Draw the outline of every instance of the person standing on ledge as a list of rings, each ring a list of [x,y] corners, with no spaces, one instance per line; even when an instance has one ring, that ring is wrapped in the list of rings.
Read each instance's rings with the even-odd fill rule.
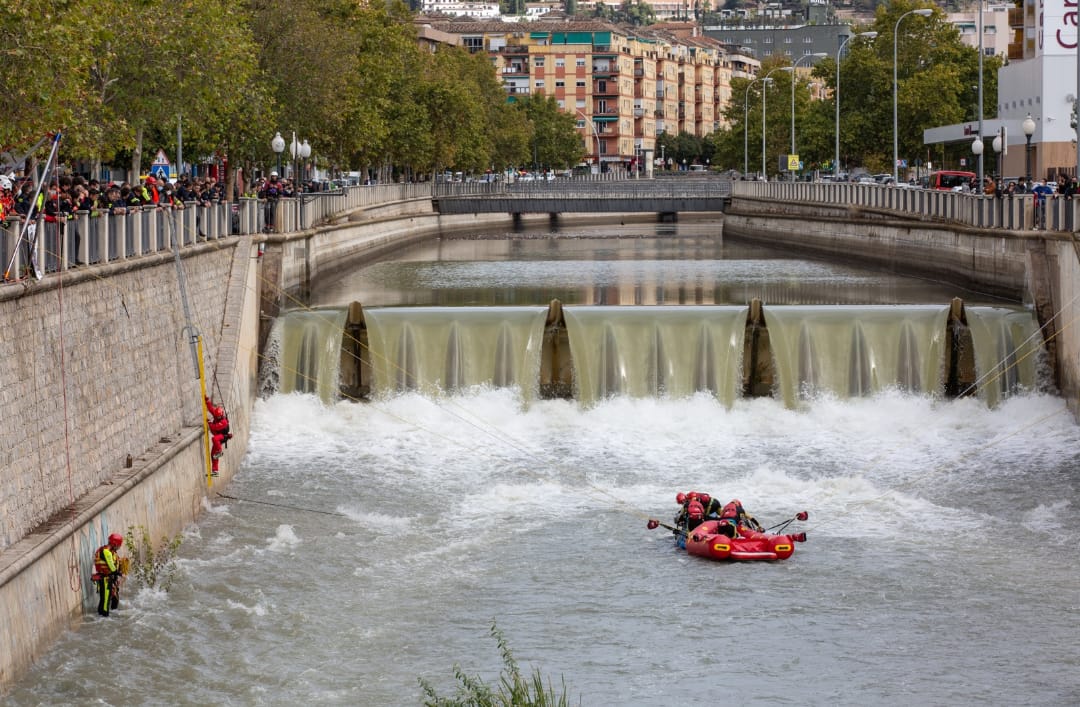
[[[108,536],[108,543],[98,548],[94,555],[94,573],[91,578],[96,582],[99,598],[97,613],[102,616],[109,617],[110,610],[118,608],[119,600],[119,584],[121,577],[121,563],[117,554],[123,543],[123,538],[120,534],[114,533]]]

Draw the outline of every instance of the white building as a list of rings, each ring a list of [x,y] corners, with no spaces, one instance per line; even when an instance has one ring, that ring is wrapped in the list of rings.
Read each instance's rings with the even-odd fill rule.
[[[495,19],[500,15],[498,2],[470,2],[458,0],[422,0],[420,11],[423,14],[439,13],[450,16],[461,16],[478,19]]]
[[[984,116],[983,126],[984,150],[984,173],[994,173],[997,156],[992,147],[994,137],[1003,131],[1006,137],[1001,171],[1004,176],[1026,175],[1028,164],[1027,140],[1023,130],[1024,121],[1030,114],[1035,130],[1031,136],[1030,169],[1033,178],[1049,177],[1057,173],[1076,174],[1078,158],[1075,140],[1076,132],[1070,125],[1077,89],[1078,42],[1077,25],[1080,21],[1076,0],[1024,0],[1024,5],[1008,11],[1008,33],[1011,40],[1007,47],[1008,63],[998,71],[998,102],[996,115]],[[924,144],[939,144],[944,142],[973,141],[978,134],[978,123],[972,122],[935,128],[924,132]]]

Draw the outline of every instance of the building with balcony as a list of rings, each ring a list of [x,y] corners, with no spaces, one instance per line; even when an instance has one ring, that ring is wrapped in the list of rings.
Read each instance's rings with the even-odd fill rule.
[[[685,132],[702,137],[720,128],[723,111],[731,96],[731,78],[755,73],[760,64],[751,56],[733,50],[693,29],[682,35],[663,26],[629,29],[598,21],[536,21],[525,24],[493,22],[444,21],[428,18],[424,22],[445,33],[459,37],[462,45],[473,52],[487,52],[509,96],[538,94],[554,98],[561,109],[576,116],[589,163],[619,169],[630,168],[656,155],[656,141],[660,134]]]

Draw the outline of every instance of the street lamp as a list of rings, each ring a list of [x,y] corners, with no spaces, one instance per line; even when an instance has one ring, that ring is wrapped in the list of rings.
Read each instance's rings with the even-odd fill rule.
[[[1002,175],[1001,158],[1002,152],[1005,147],[1003,136],[1004,126],[1001,126],[992,143],[992,147],[996,155],[996,169],[995,180],[1000,180]]]
[[[762,79],[754,79],[748,84],[744,93],[744,168],[743,172],[744,178],[748,170],[748,95],[750,87]]]
[[[894,27],[893,66],[893,145],[894,149],[893,160],[893,176],[895,185],[899,183],[899,170],[898,165],[899,161],[898,146],[898,85],[897,62],[897,47],[899,26],[903,19],[913,14],[925,17],[930,16],[934,11],[929,8],[922,8],[909,11],[900,16]]]
[[[770,77],[772,73],[782,70],[787,71],[793,71],[793,67],[788,66],[786,67],[777,67],[767,73],[764,79],[765,84],[762,89],[762,179],[767,182],[766,151],[766,101],[767,85],[771,81]]]
[[[591,121],[581,110],[576,110],[576,113],[582,117],[583,121],[591,124],[593,133],[596,141],[596,156],[595,161],[596,171],[593,173],[599,173],[600,169],[600,141],[598,133],[596,129],[595,122]]]
[[[285,142],[280,133],[277,131],[271,143],[272,150],[277,154],[277,172],[280,177],[281,174],[281,155],[285,148]]]
[[[306,176],[307,168],[307,161],[311,154],[312,149],[307,139],[304,140],[300,147],[300,154],[302,161],[302,173],[301,178],[302,182]]]
[[[981,135],[975,137],[971,145],[972,154],[973,153],[981,165],[982,161],[982,157],[984,150],[984,144]],[[985,193],[985,188],[981,176],[977,183],[978,194],[982,194]]]
[[[799,64],[805,59],[810,58],[820,58],[828,55],[825,53],[810,53],[798,58],[793,64],[791,68],[792,71],[791,76],[791,155],[797,154],[796,149],[795,126],[795,86],[797,82],[797,74],[795,70]]]
[[[856,35],[849,35],[841,44],[836,56],[835,112],[835,144],[834,167],[833,173],[835,178],[839,174],[840,158],[840,70],[841,54],[846,44],[854,37],[859,37],[871,40],[877,37],[878,33],[875,31],[869,31],[860,33]]]
[[[1036,128],[1035,123],[1029,112],[1022,124],[1022,129],[1026,139],[1026,181],[1025,186],[1030,185],[1031,179],[1031,140]]]
[[[978,38],[978,126],[977,139],[979,143],[979,149],[975,152],[977,159],[978,182],[980,190],[984,190],[984,166],[983,155],[984,147],[982,143],[984,123],[983,92],[984,88],[983,67],[984,58],[983,39],[983,0],[978,1],[978,11],[979,15],[977,24]]]

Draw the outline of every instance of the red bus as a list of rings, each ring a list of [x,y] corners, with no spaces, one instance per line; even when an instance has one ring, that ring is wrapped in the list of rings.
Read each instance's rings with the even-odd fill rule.
[[[921,178],[921,186],[927,189],[951,191],[958,187],[967,190],[976,178],[976,174],[968,171],[959,171],[943,170],[941,171],[933,172],[928,176]]]

